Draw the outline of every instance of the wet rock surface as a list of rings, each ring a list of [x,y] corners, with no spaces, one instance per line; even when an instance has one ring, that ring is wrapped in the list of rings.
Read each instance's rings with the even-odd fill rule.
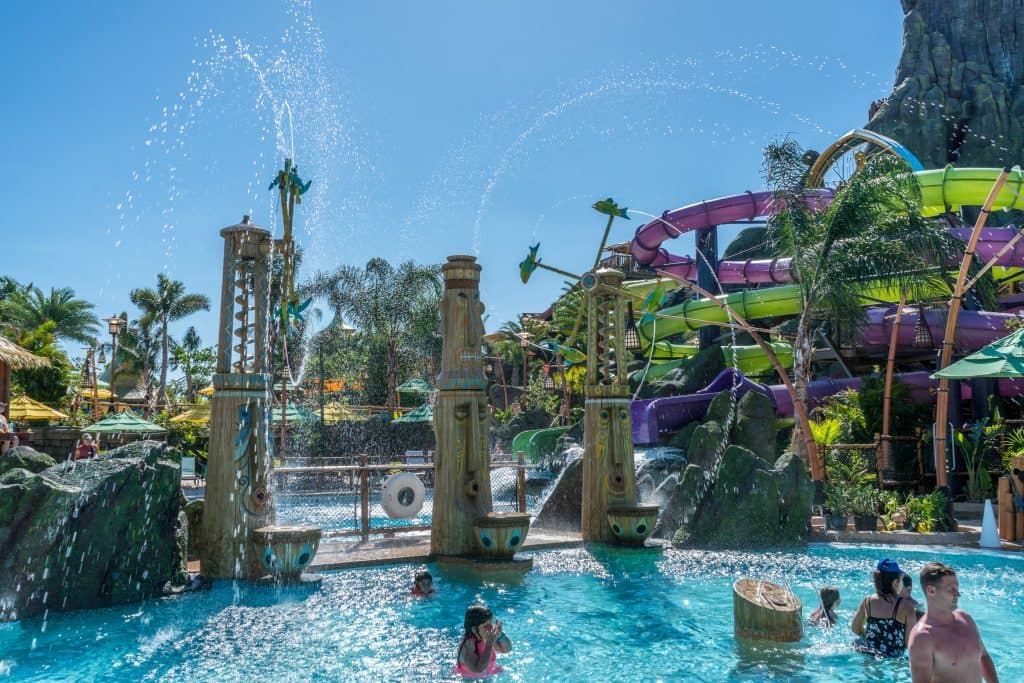
[[[97,459],[64,463],[36,472],[16,466],[0,476],[0,622],[32,617],[51,611],[101,607],[135,601],[164,593],[170,585],[187,582],[180,485],[180,453],[162,443],[144,440],[116,449]]]
[[[694,430],[687,451],[688,464],[678,475],[678,483],[663,502],[663,511],[654,535],[682,545],[748,548],[787,546],[806,543],[809,531],[813,486],[802,462],[790,453],[774,459],[775,425],[770,401],[761,394],[750,392],[743,396],[730,417],[731,402],[727,391],[714,398],[705,421]]]

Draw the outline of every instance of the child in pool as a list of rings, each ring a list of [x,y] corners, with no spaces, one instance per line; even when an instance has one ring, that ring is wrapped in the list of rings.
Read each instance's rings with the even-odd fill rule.
[[[480,677],[489,676],[502,672],[503,668],[496,664],[496,652],[507,653],[513,648],[510,639],[503,632],[501,620],[493,620],[493,612],[483,605],[473,605],[467,609],[464,620],[464,633],[458,649],[457,662],[454,668],[455,673],[470,677]]]
[[[412,595],[420,597],[428,597],[436,595],[436,591],[433,587],[432,576],[428,570],[421,570],[415,574],[414,580],[414,584],[411,590]]]
[[[826,627],[832,627],[837,621],[837,616],[834,609],[840,604],[840,597],[839,590],[833,586],[826,586],[820,589],[819,594],[820,604],[812,613],[809,618],[809,623]]]

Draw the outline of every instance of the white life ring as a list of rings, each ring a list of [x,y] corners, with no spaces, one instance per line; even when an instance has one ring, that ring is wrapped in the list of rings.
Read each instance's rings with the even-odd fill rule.
[[[416,516],[422,508],[425,500],[425,486],[419,477],[410,472],[402,472],[390,476],[383,485],[382,500],[382,506],[388,516],[394,519],[408,519]]]

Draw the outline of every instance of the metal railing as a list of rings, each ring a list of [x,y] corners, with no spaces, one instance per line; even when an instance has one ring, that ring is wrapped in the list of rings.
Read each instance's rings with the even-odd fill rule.
[[[401,533],[430,531],[433,506],[433,463],[409,464],[401,461],[399,455],[394,462],[372,463],[369,456],[361,455],[358,464],[275,467],[271,473],[275,481],[278,523],[321,525],[324,537],[334,538],[357,537],[363,541],[374,535],[390,536]],[[521,452],[516,460],[491,460],[492,509],[496,512],[530,512],[531,503],[536,504],[536,496],[531,497],[527,489],[527,473],[539,466],[525,463]],[[381,494],[384,484],[390,476],[403,472],[419,474],[426,491],[423,507],[416,515],[408,519],[393,519],[385,510]]]

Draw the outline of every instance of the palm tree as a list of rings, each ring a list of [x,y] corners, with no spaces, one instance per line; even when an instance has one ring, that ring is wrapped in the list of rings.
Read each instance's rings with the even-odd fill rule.
[[[816,328],[824,320],[832,319],[843,329],[852,329],[865,319],[865,288],[879,286],[906,292],[921,301],[942,282],[943,271],[938,266],[954,253],[954,242],[944,224],[923,218],[920,211],[920,188],[904,161],[889,155],[875,155],[837,191],[829,209],[818,212],[808,209],[802,198],[807,168],[803,150],[794,141],[787,141],[767,147],[764,165],[765,178],[783,209],[769,223],[769,233],[781,255],[792,257],[803,300],[803,310],[796,322],[793,376],[797,399],[806,405],[807,387],[812,371],[812,345]],[[794,434],[795,451],[806,458],[804,441]]]
[[[383,258],[372,258],[363,269],[351,266],[342,266],[333,273],[316,275],[312,281],[301,288],[302,296],[324,295],[337,317],[347,319],[367,337],[371,351],[377,348],[383,362],[385,378],[386,404],[390,410],[396,406],[399,369],[404,355],[422,355],[422,351],[414,347],[411,339],[424,329],[423,317],[436,316],[436,306],[441,294],[442,288],[438,266],[420,266],[411,261],[405,261],[396,268]]]
[[[0,316],[7,324],[23,333],[33,330],[50,321],[55,323],[54,336],[59,339],[81,342],[87,344],[92,344],[98,333],[99,320],[92,311],[94,305],[84,300],[75,298],[74,290],[70,288],[52,288],[48,297],[39,288],[31,285],[23,288],[11,281],[3,283],[5,297],[0,304]]]
[[[134,320],[122,334],[118,348],[117,377],[137,376],[147,398],[147,410],[152,410],[154,375],[160,344],[153,332],[151,321]],[[112,388],[116,378],[111,377]]]
[[[169,324],[201,310],[210,310],[210,301],[207,295],[186,293],[184,282],[170,279],[160,272],[156,290],[145,288],[133,289],[130,294],[130,299],[142,312],[140,323],[157,325],[161,348],[161,367],[157,398],[159,404],[164,406],[168,403],[166,391],[170,343]]]
[[[174,342],[171,354],[171,368],[182,371],[185,385],[186,399],[188,403],[195,403],[197,398],[197,382],[206,382],[215,369],[216,359],[216,352],[214,347],[203,347],[200,337],[194,327],[190,326],[186,331],[180,343]]]

